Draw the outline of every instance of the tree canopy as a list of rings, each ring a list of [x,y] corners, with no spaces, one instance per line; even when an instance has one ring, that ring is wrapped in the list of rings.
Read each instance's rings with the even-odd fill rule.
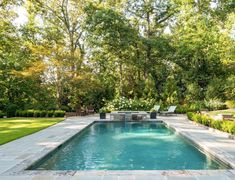
[[[197,0],[120,0],[116,1],[104,0],[44,0],[6,1],[2,0],[0,4],[0,110],[13,112],[19,109],[62,109],[71,111],[81,107],[92,106],[97,110],[106,104],[119,98],[148,100],[152,102],[161,102],[165,104],[181,104],[216,99],[220,101],[235,100],[235,4],[233,0],[214,1],[210,0],[201,1]],[[19,7],[27,12],[27,22],[22,24],[18,25]]]

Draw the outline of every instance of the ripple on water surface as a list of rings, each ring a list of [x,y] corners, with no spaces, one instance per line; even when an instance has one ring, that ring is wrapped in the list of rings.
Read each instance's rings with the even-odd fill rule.
[[[44,160],[37,164],[35,168],[37,169],[52,170],[159,170],[204,169],[225,169],[225,166],[213,160],[204,154],[187,142],[181,137],[177,135],[171,130],[167,128],[161,123],[139,122],[111,122],[107,123],[96,123],[89,127],[81,134],[79,134],[63,147]]]

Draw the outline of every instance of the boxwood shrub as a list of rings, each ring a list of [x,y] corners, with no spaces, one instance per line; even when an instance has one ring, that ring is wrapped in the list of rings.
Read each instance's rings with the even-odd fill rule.
[[[47,114],[48,117],[53,117],[54,115],[54,111],[50,110],[52,111],[48,111]]]
[[[64,117],[65,115],[65,111],[59,110],[54,111],[52,110],[48,111],[44,110],[34,110],[30,109],[32,110],[17,110],[15,113],[15,117]],[[5,114],[0,111],[0,118],[4,116]]]
[[[47,115],[47,111],[43,110],[41,110],[40,113],[40,117],[46,117]]]
[[[27,117],[27,111],[26,110],[22,110],[20,114],[22,118],[23,117]]]
[[[34,110],[34,117],[41,117],[41,111],[39,110]]]
[[[55,110],[54,113],[54,117],[64,117],[65,115],[65,111],[59,110]]]
[[[5,116],[5,112],[4,114],[0,109],[0,118],[3,118]]]
[[[33,117],[34,115],[34,110],[27,110],[27,117]]]
[[[189,120],[191,120],[204,125],[216,129],[229,133],[233,135],[235,135],[235,123],[234,121],[222,120],[215,120],[205,115],[197,114],[199,113],[188,112],[187,115]]]

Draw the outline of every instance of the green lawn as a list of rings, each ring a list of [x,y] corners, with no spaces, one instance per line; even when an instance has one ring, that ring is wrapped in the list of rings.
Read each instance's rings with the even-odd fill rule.
[[[55,124],[59,122],[64,120],[64,118],[9,118],[7,119],[0,119],[0,145],[19,138],[36,132]]]
[[[210,116],[211,115],[226,114],[231,114],[235,115],[235,109],[228,109],[224,110],[212,111],[209,112]]]

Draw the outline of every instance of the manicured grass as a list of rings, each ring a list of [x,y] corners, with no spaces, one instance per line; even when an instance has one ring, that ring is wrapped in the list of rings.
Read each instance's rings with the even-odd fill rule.
[[[209,112],[210,116],[211,115],[226,114],[231,114],[235,115],[235,109],[228,109],[224,110],[212,111]]]
[[[64,120],[64,118],[8,118],[6,119],[0,119],[0,145],[19,138],[36,132],[55,124],[59,122]]]

